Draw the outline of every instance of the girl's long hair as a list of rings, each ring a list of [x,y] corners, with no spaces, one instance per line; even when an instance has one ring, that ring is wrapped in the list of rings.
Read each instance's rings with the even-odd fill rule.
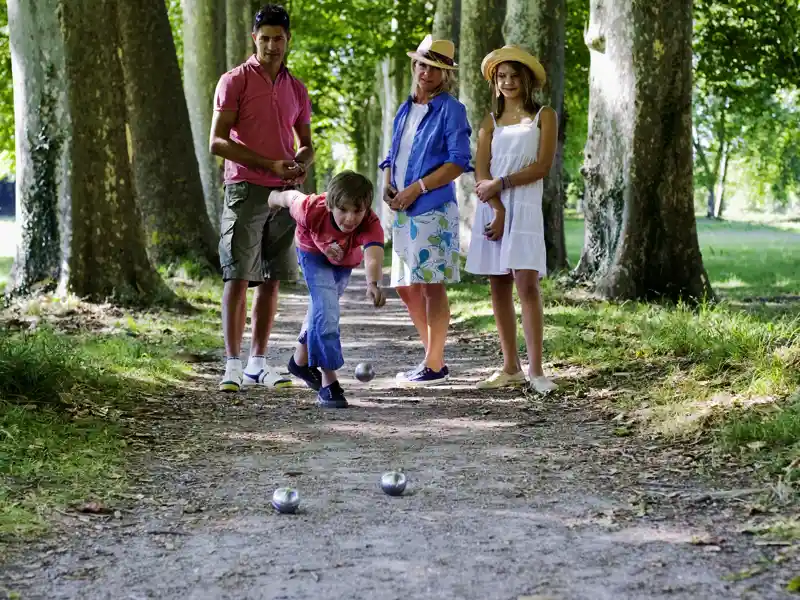
[[[529,68],[520,62],[512,61],[500,64],[510,64],[516,72],[521,78],[523,106],[525,111],[531,115],[536,115],[542,106],[536,101],[535,94],[537,87],[537,82],[534,74]],[[497,75],[500,65],[495,68],[491,83],[493,111],[496,119],[501,117],[505,109],[505,98],[499,90],[497,79]]]

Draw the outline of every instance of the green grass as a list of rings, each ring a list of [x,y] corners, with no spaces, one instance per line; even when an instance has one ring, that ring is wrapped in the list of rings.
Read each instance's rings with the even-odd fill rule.
[[[127,431],[120,424],[120,416],[140,405],[143,397],[158,397],[186,381],[191,372],[189,361],[219,348],[219,285],[188,282],[175,285],[180,295],[190,298],[199,311],[191,316],[165,312],[129,313],[106,319],[103,332],[69,333],[56,331],[47,325],[55,316],[68,319],[71,312],[92,311],[75,300],[60,301],[48,296],[32,299],[22,306],[20,317],[37,317],[41,323],[35,331],[27,331],[27,322],[20,329],[0,327],[0,544],[5,540],[24,539],[47,529],[52,512],[72,503],[95,499],[103,501],[123,488],[127,479],[125,458]]]
[[[713,306],[671,307],[656,304],[600,302],[559,287],[553,280],[545,279],[542,286],[545,302],[545,355],[564,376],[563,385],[572,390],[607,389],[610,404],[649,433],[677,438],[709,433],[720,449],[729,452],[766,451],[778,466],[791,461],[800,448],[800,400],[787,401],[800,384],[800,303],[772,304],[768,301],[800,295],[800,233],[789,230],[757,224],[717,222],[699,219],[698,230],[705,266],[722,302]],[[475,281],[452,287],[450,294],[455,319],[476,331],[496,332],[487,284]],[[573,218],[565,221],[565,235],[571,263],[577,262],[583,242],[583,221]],[[524,353],[521,331],[520,350]]]
[[[4,291],[7,285],[8,280],[12,265],[13,259],[12,257],[0,257],[0,294]]]

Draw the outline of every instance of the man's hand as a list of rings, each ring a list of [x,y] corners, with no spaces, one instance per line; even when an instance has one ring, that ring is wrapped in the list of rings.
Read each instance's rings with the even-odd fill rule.
[[[369,283],[367,288],[366,297],[373,301],[374,306],[379,308],[384,306],[386,301],[386,297],[385,292],[381,289],[377,283]]]
[[[303,167],[294,160],[278,160],[276,161],[268,161],[266,168],[274,173],[283,180],[289,182],[304,174]]]
[[[326,248],[325,253],[326,257],[333,263],[337,263],[343,259],[344,255],[344,251],[335,241]]]

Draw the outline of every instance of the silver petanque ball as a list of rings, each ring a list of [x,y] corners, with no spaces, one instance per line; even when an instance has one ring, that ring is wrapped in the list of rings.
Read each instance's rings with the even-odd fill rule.
[[[300,502],[300,497],[298,491],[292,488],[287,487],[277,488],[273,494],[271,503],[274,509],[281,513],[288,514],[296,512]]]
[[[372,380],[375,376],[375,372],[371,364],[363,362],[357,365],[355,371],[355,376],[359,381],[364,382],[368,382]]]
[[[380,483],[381,488],[387,495],[394,496],[398,496],[402,495],[406,487],[407,479],[405,475],[400,472],[393,471],[385,473],[381,478]]]

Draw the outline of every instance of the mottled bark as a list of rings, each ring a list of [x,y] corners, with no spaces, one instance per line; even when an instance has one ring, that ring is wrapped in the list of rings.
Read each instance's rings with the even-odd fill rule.
[[[693,203],[691,133],[691,66],[692,0],[660,0],[652,2],[591,0],[589,26],[586,37],[591,53],[589,127],[583,171],[586,182],[586,223],[585,246],[575,274],[591,282],[602,296],[618,299],[701,299],[712,294],[699,249]]]
[[[564,101],[566,0],[507,0],[507,8],[504,26],[505,43],[518,45],[528,50],[540,60],[547,74],[547,81],[538,98],[541,103],[553,107],[559,116],[559,133],[556,153],[550,173],[544,180],[543,210],[548,273],[568,268],[564,227],[564,216],[565,194],[563,182],[563,161],[565,134]]]
[[[435,39],[447,39],[453,41],[456,47],[459,47],[461,15],[461,4],[462,0],[437,0],[432,31],[432,34]]]
[[[230,69],[244,62],[251,53],[252,39],[250,35],[254,11],[251,15],[251,4],[249,0],[226,0],[226,68]]]
[[[202,185],[193,147],[189,118],[164,0],[127,0],[118,4],[119,27],[128,121],[130,129],[131,155],[136,196],[142,213],[150,256],[156,264],[174,264],[186,261],[196,263],[207,269],[218,269],[217,234],[206,213]]]
[[[181,0],[184,22],[183,34],[184,50],[184,90],[189,113],[195,154],[199,166],[207,213],[212,223],[219,223],[223,203],[221,162],[208,151],[214,92],[220,76],[226,71],[225,44],[225,19],[224,0]]]
[[[459,51],[457,55],[459,86],[459,100],[465,105],[469,122],[472,128],[471,148],[472,156],[475,156],[479,124],[491,108],[491,94],[488,82],[484,80],[480,68],[481,63],[486,54],[504,44],[502,28],[506,5],[506,0],[461,0],[461,19]],[[457,181],[457,189],[460,213],[460,225],[461,251],[466,253],[469,245],[477,198],[474,192],[474,173],[460,175]]]
[[[66,154],[70,144],[71,123],[65,110],[67,89],[64,74],[63,40],[59,34],[59,0],[8,0],[9,31],[13,74],[16,152],[16,213],[21,235],[8,288],[9,293],[26,294],[35,286],[47,289],[55,288],[60,277],[61,257],[60,212],[68,210],[69,198],[66,182],[68,176]]]
[[[43,0],[20,2],[14,1],[9,4],[14,30],[15,73],[28,82],[20,82],[19,119],[17,126],[21,135],[19,184],[23,202],[33,209],[21,211],[22,229],[30,234],[32,224],[38,237],[24,237],[19,254],[24,256],[22,263],[38,262],[39,250],[25,246],[47,246],[45,265],[51,268],[49,273],[22,266],[23,275],[13,289],[25,293],[44,276],[59,280],[59,289],[95,301],[115,300],[126,303],[149,303],[174,299],[147,258],[140,216],[133,195],[126,139],[124,93],[120,86],[122,71],[117,52],[116,3],[109,0]],[[48,215],[46,228],[40,225],[42,213]],[[42,39],[50,52],[42,53]]]

